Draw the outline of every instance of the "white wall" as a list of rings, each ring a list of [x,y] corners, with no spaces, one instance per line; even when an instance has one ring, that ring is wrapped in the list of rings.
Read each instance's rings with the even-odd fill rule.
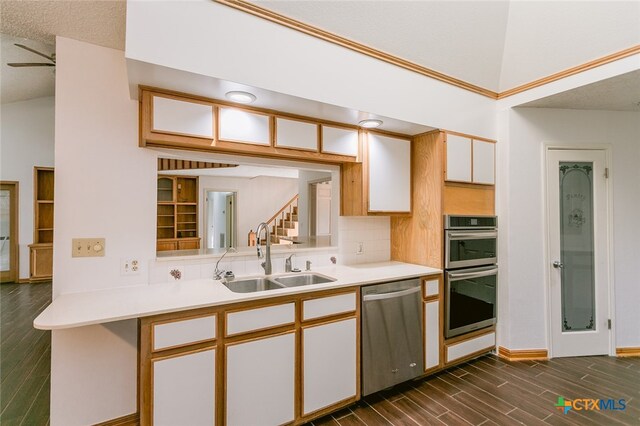
[[[63,38],[57,38],[55,145],[56,186],[53,297],[66,293],[148,283],[147,268],[148,261],[155,258],[155,222],[153,218],[156,200],[156,153],[138,147],[137,103],[129,98],[125,61],[123,52]],[[52,332],[52,370],[51,425],[66,425],[92,424],[136,412],[137,323],[133,320],[102,326],[93,326]],[[71,258],[71,240],[75,237],[106,237],[105,257],[97,258]],[[120,260],[125,257],[138,257],[143,267],[141,274],[128,277],[120,276]]]
[[[34,223],[33,166],[53,167],[54,163],[54,97],[46,97],[24,101],[2,104],[0,143],[0,180],[13,181],[19,181],[19,279],[28,279],[30,275],[29,266],[30,255],[28,245],[33,242],[33,227]]]
[[[299,202],[298,203],[299,229],[299,236],[306,237],[309,235],[310,222],[309,224],[309,183],[315,181],[322,179],[331,179],[332,174],[328,172],[311,171],[305,170],[300,170],[299,174],[298,183]],[[338,186],[339,188],[339,181],[332,186],[332,226],[337,229],[337,219],[338,215],[333,214],[334,211],[333,206],[336,204],[340,204],[339,198],[337,198],[333,187]]]
[[[502,287],[500,305],[507,305],[505,309],[515,314],[502,318],[500,345],[513,349],[548,348],[545,287],[547,260],[544,255],[546,229],[544,223],[544,144],[565,145],[610,145],[613,158],[611,172],[613,187],[613,225],[615,289],[615,322],[617,347],[640,346],[640,312],[637,308],[640,294],[637,278],[640,274],[640,266],[637,261],[637,243],[640,239],[640,228],[635,217],[640,208],[640,193],[636,190],[640,177],[640,113],[522,108],[500,113],[500,120],[508,136],[500,141],[498,172],[508,182],[499,190],[498,213],[500,220],[500,257],[502,266],[507,260],[507,268],[501,268],[500,283]]]
[[[298,179],[259,176],[254,178],[241,178],[200,176],[199,181],[201,200],[205,200],[207,190],[236,192],[236,219],[237,247],[247,247],[247,237],[250,230],[256,231],[257,225],[267,220],[280,209],[298,193]],[[200,202],[200,218],[206,217],[206,202]],[[200,222],[200,234],[202,238],[206,237],[204,220]],[[264,216],[265,212],[268,216]]]
[[[248,85],[326,103],[355,109],[428,126],[444,128],[491,138],[495,137],[496,128],[494,100],[435,80],[251,15],[208,0],[185,2],[176,1],[158,2],[127,1],[126,57],[131,59]],[[211,51],[215,54],[202,54]]]

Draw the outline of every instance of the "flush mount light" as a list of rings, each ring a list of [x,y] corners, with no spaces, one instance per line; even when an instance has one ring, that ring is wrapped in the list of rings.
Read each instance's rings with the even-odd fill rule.
[[[256,96],[248,92],[240,91],[231,91],[226,93],[226,98],[234,102],[245,104],[253,103],[256,99]]]
[[[367,119],[359,122],[359,126],[365,128],[376,128],[383,124],[384,123],[380,120],[374,119]]]

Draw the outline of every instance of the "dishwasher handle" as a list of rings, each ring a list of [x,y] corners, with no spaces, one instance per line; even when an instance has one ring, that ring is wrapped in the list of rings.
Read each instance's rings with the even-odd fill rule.
[[[385,293],[378,294],[366,295],[362,298],[364,302],[368,301],[381,300],[395,298],[404,297],[404,296],[419,292],[421,291],[421,286],[416,287],[400,291]]]

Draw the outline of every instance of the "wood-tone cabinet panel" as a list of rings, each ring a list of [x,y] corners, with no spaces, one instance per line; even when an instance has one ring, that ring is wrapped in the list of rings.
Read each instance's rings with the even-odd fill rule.
[[[368,138],[368,158],[369,212],[411,212],[411,141],[369,133]]]
[[[216,338],[216,314],[207,316],[156,324],[152,325],[153,341],[153,350],[159,350],[214,339]]]
[[[296,120],[292,120],[276,117],[276,136],[275,143],[276,147],[280,147],[300,149],[314,151],[318,151],[318,125],[312,123]]]
[[[446,180],[450,181],[467,182],[472,182],[472,142],[471,138],[450,134],[446,134]]]
[[[296,362],[295,361],[295,332],[290,332],[285,334],[229,345],[226,348],[226,424],[231,425],[277,425],[294,421],[294,399]]]
[[[195,239],[191,239],[185,238],[186,239],[181,239],[177,240],[178,245],[177,249],[180,250],[198,250],[200,247],[200,240],[199,238]]]
[[[209,105],[195,102],[188,102],[157,96],[153,96],[153,114],[152,131],[157,132],[199,137],[213,139],[214,135],[213,128],[214,120],[213,105]]]
[[[473,183],[492,185],[495,183],[495,145],[494,143],[477,140],[473,140]]]
[[[33,280],[40,280],[49,279],[52,277],[53,267],[53,243],[48,243],[46,244],[36,244],[30,245],[30,261],[31,269],[30,278]]]
[[[152,405],[153,425],[160,426],[190,425],[194,426],[203,425],[212,426],[215,422],[215,391],[216,387],[215,348],[202,351],[183,354],[174,357],[160,359],[152,361],[152,370],[153,386]]]
[[[295,323],[295,303],[282,304],[226,313],[226,335],[232,335]]]
[[[351,156],[357,157],[359,150],[359,138],[358,131],[354,129],[347,129],[322,125],[322,152],[327,153]]]
[[[440,364],[440,336],[442,332],[442,328],[440,322],[440,300],[436,300],[424,303],[425,327],[425,370],[429,370],[439,366]]]
[[[357,321],[355,318],[314,326],[303,328],[303,416],[357,395],[358,375],[357,349],[358,345],[357,334]]]
[[[219,107],[218,139],[225,141],[269,146],[271,143],[270,119],[268,115],[258,114],[233,108]]]

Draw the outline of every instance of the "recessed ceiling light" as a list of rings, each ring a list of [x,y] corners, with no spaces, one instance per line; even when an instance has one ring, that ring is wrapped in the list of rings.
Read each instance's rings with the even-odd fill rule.
[[[383,124],[383,121],[375,119],[367,119],[359,122],[359,126],[360,126],[364,128],[374,128],[378,127]]]
[[[226,98],[234,102],[246,104],[252,103],[256,100],[256,96],[248,92],[242,91],[231,91],[226,93]]]

